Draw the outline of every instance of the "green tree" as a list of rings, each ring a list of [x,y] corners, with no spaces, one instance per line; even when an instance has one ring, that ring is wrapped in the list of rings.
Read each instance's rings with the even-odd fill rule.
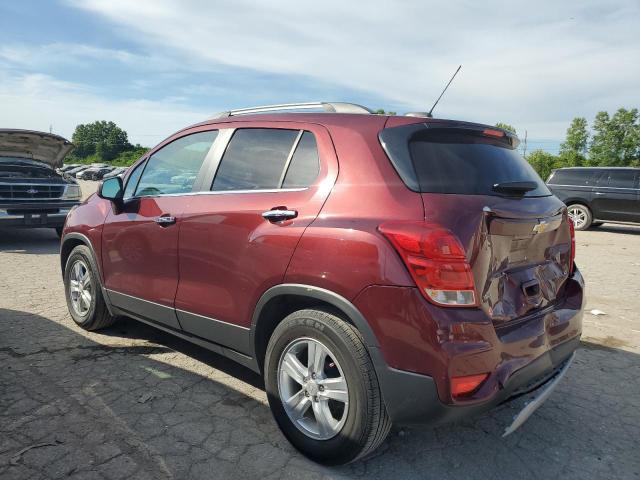
[[[393,111],[391,111],[385,112],[385,110],[381,108],[375,111],[376,114],[383,115],[397,115],[397,113]]]
[[[515,128],[511,125],[503,122],[499,122],[495,124],[495,127],[503,129],[513,133],[513,134],[517,134],[517,132]]]
[[[611,118],[606,111],[598,112],[594,121],[593,128],[594,132],[590,146],[588,164],[596,166],[628,166],[640,164],[640,129],[638,109],[629,110],[621,108]]]
[[[577,117],[573,119],[571,124],[567,130],[565,141],[560,145],[560,154],[559,163],[563,166],[580,166],[585,165],[589,139],[588,125],[586,119],[582,117]]]
[[[541,178],[546,181],[553,169],[559,167],[559,157],[539,149],[528,154],[526,159],[532,166]]]
[[[74,156],[79,159],[84,159],[90,156],[94,156],[101,161],[110,161],[116,158],[121,153],[132,149],[132,145],[129,143],[127,133],[111,121],[97,121],[92,123],[78,125],[73,133],[72,140],[75,145]]]

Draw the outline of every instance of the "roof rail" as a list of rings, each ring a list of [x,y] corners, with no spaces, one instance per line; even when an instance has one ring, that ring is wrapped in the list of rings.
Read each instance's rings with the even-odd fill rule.
[[[363,106],[351,103],[337,102],[308,102],[304,103],[296,103],[280,104],[252,107],[232,110],[219,113],[215,118],[222,118],[232,116],[257,113],[263,113],[274,112],[284,110],[301,110],[322,108],[325,112],[336,113],[346,113],[369,114],[373,113],[371,110]]]

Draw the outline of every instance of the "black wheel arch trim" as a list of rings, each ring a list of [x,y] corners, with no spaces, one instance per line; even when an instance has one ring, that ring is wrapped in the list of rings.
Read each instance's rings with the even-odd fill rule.
[[[278,297],[292,295],[321,301],[331,305],[343,312],[359,331],[363,337],[367,346],[379,348],[379,344],[377,339],[367,321],[357,308],[346,298],[332,291],[319,287],[302,284],[281,284],[270,288],[264,293],[258,301],[254,310],[251,323],[251,340],[253,345],[255,345],[255,336],[259,319],[263,309],[268,302]]]
[[[64,235],[60,243],[60,259],[63,278],[66,266],[66,260],[69,258],[63,259],[63,252],[66,244],[70,241],[77,241],[81,244],[89,248],[93,261],[97,268],[98,272],[97,272],[101,290],[107,309],[111,315],[113,315],[113,311],[110,299],[107,291],[105,287],[100,264],[94,248],[89,238],[83,234],[76,232],[71,232]]]

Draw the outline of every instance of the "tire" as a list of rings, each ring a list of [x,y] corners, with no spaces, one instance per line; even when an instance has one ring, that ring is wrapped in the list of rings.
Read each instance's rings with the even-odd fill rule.
[[[79,245],[73,249],[66,262],[64,275],[65,295],[70,314],[75,323],[84,329],[90,331],[96,331],[110,326],[115,322],[116,318],[110,315],[103,297],[98,270],[90,249],[84,245]],[[74,281],[76,285],[81,284],[85,285],[78,291],[72,292]],[[75,280],[79,278],[89,278],[82,282]],[[82,296],[85,291],[89,296]]]
[[[286,317],[274,330],[267,347],[264,372],[267,395],[274,418],[284,434],[294,447],[313,460],[328,465],[339,465],[348,463],[370,454],[384,441],[391,427],[391,422],[386,411],[374,367],[360,333],[352,326],[335,315],[319,310],[306,309],[295,312]],[[327,354],[319,368],[308,369],[308,356],[311,346],[325,348]],[[294,380],[288,372],[289,355],[300,355],[303,379],[302,384]],[[307,392],[305,416],[294,422],[295,411],[290,406],[286,407],[283,398],[300,399],[300,406]],[[322,418],[328,411],[333,420],[329,420],[330,427],[321,428],[316,416],[317,410]],[[346,383],[346,392],[336,383],[341,379]],[[332,399],[337,395],[347,402]],[[309,371],[318,370],[314,378]],[[298,389],[299,393],[290,394]],[[305,363],[305,348],[307,359]]]
[[[580,231],[588,229],[591,226],[593,219],[592,213],[588,207],[582,204],[572,204],[567,207],[570,217],[574,223],[575,230],[580,230]]]

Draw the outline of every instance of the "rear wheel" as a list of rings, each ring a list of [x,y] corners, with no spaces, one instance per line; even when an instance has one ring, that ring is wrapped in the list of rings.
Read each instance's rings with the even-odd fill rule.
[[[591,225],[593,219],[592,214],[588,207],[584,205],[580,204],[573,204],[568,206],[568,214],[574,224],[575,230],[584,230],[588,229]]]
[[[270,339],[267,349],[265,363],[265,384],[271,409],[276,421],[285,435],[296,448],[317,462],[336,465],[351,462],[372,452],[382,443],[389,431],[391,424],[385,408],[373,365],[359,332],[337,316],[318,310],[301,310],[290,315],[277,326]]]
[[[93,331],[108,327],[115,322],[115,317],[111,316],[109,312],[103,297],[97,268],[90,250],[86,245],[80,245],[73,249],[67,261],[64,274],[65,294],[69,311],[74,321],[83,329]]]

